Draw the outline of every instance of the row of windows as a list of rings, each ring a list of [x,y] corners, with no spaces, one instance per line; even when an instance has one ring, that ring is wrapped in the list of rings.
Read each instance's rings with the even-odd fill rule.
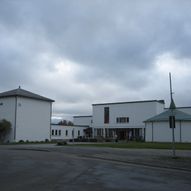
[[[61,136],[61,130],[56,130],[52,129],[52,133],[50,133],[54,136]],[[65,130],[65,136],[68,136],[68,130]],[[72,136],[74,136],[74,130],[72,130]],[[78,136],[80,136],[80,130],[78,130]]]
[[[129,117],[117,117],[116,119],[116,123],[129,123]]]
[[[52,135],[58,136],[56,135],[60,136],[61,134],[61,130],[52,130]]]

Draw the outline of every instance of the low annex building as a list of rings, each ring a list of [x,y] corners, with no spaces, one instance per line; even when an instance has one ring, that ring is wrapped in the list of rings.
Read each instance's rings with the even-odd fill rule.
[[[19,140],[27,141],[25,140],[32,141],[43,141],[46,139],[50,140],[50,136],[52,108],[52,103],[54,100],[33,93],[20,88],[5,92],[0,93],[0,120],[5,119],[11,123],[11,129],[6,135],[4,139],[5,142],[10,141],[8,142],[21,141]]]
[[[86,126],[68,126],[56,124],[52,124],[51,127],[51,140],[55,140],[59,141],[60,140],[64,140],[68,141],[74,139],[85,137],[85,129],[89,128]]]
[[[84,138],[88,138],[92,137],[92,116],[73,116],[73,121],[74,125],[72,126],[62,125],[56,124],[52,124],[51,127],[51,140],[68,140]]]
[[[158,115],[155,116],[150,118],[145,121],[146,134],[145,141],[150,142],[171,142],[172,140],[172,130],[169,126],[169,116],[171,116],[172,115],[172,111],[170,109],[166,109],[166,110]],[[174,127],[175,142],[191,142],[191,115],[180,110],[182,109],[187,111],[187,112],[191,111],[191,108],[186,107],[188,108],[174,108],[173,111],[173,116],[175,117],[175,129]]]

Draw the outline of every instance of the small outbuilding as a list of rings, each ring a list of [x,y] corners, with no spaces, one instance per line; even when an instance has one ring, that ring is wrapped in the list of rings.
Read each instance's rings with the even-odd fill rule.
[[[172,110],[170,109],[167,110],[159,114],[144,121],[145,123],[145,127],[146,131],[145,136],[145,141],[148,142],[171,142],[172,140],[172,130],[169,126],[169,116],[173,115],[172,114]],[[175,117],[175,127],[174,131],[175,137],[175,142],[191,142],[191,115],[188,114],[184,112],[180,111],[176,108],[177,109],[173,109],[173,114]]]
[[[4,138],[3,142],[11,142],[23,140],[24,141],[28,140],[29,141],[43,141],[46,139],[50,140],[51,123],[52,105],[53,100],[25,90],[20,88],[5,92],[0,93],[0,120],[5,119],[11,123],[11,127]]]

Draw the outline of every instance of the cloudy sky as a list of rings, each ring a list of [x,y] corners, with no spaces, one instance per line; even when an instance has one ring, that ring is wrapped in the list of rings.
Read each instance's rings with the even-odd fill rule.
[[[19,85],[24,89],[50,98],[55,100],[53,107],[53,115],[59,117],[66,116],[91,114],[91,104],[96,103],[126,101],[130,101],[154,99],[164,99],[167,107],[169,103],[169,72],[173,73],[172,74],[174,97],[177,106],[191,106],[191,88],[190,84],[191,72],[191,0],[84,0],[0,0],[0,92],[17,88]]]

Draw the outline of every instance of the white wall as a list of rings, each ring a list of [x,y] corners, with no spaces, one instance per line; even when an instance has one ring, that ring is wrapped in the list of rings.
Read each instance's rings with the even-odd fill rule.
[[[164,104],[163,104],[156,102],[134,102],[130,103],[114,104],[97,105],[93,105],[93,127],[96,128],[101,128],[105,127],[114,128],[144,128],[144,124],[143,121],[153,116],[162,112],[164,108]],[[109,111],[110,119],[109,124],[104,124],[104,107],[109,107]],[[129,123],[117,123],[116,120],[117,117],[129,117]]]
[[[181,130],[182,130],[181,134],[182,138],[182,142],[191,142],[191,122],[182,122],[182,123],[181,127],[182,125]]]
[[[51,125],[51,140],[67,140],[75,138],[79,138],[77,137],[82,136],[82,138],[85,134],[84,133],[84,129],[88,128],[87,127],[75,126],[71,126],[55,125]],[[55,135],[56,129],[57,131],[57,135]],[[52,135],[52,131],[54,131],[54,135]],[[72,131],[74,132],[74,136],[73,137]],[[60,130],[60,134],[59,136],[59,132]],[[67,135],[66,133],[67,130]]]
[[[44,101],[32,99],[27,98],[19,97],[17,101],[17,117],[16,121],[17,125],[16,132],[16,141],[22,140],[37,141],[43,141],[46,139],[50,139],[51,110],[51,106],[52,104],[53,103]]]
[[[15,103],[16,103],[15,99],[17,98],[13,97],[9,97],[11,98],[0,98],[0,120],[5,119],[10,122],[11,122],[11,130],[7,137],[6,137],[5,141],[10,141],[14,140],[14,136],[15,122],[15,106],[16,108]]]
[[[74,115],[73,120],[74,125],[81,126],[90,126],[91,128],[92,124],[92,116],[75,116]]]
[[[147,121],[146,126],[146,136],[145,138],[146,142],[152,142],[150,141],[159,142],[172,142],[172,130],[173,129],[169,128],[169,123],[167,122],[154,122],[153,125],[153,141],[152,138],[152,123],[150,122],[148,123]],[[176,122],[176,128],[174,129],[175,137],[175,141],[178,142],[191,142],[191,122],[181,122],[181,125],[180,122]]]

